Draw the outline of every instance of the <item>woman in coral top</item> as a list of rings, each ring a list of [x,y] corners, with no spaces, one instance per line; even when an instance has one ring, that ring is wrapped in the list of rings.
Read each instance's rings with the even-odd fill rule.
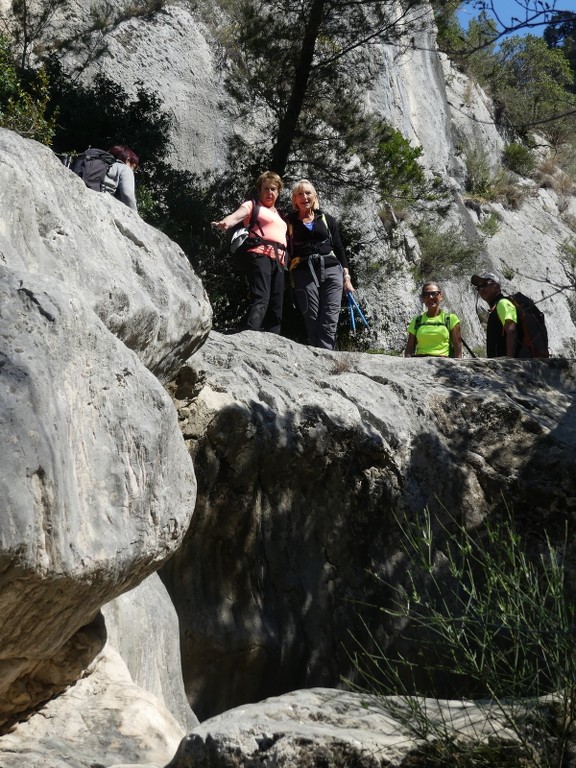
[[[280,333],[284,287],[284,267],[287,225],[276,209],[276,202],[282,189],[282,179],[275,173],[267,171],[259,176],[256,183],[259,202],[259,208],[256,224],[252,231],[256,235],[243,257],[244,265],[252,296],[251,302],[244,324],[246,330],[264,330],[274,333]],[[246,227],[250,221],[254,203],[249,200],[242,203],[238,209],[213,225],[224,232],[243,220]]]

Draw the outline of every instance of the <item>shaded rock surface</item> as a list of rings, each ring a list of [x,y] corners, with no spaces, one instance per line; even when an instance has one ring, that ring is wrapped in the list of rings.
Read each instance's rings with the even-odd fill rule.
[[[189,700],[200,720],[235,706],[301,687],[338,685],[341,677],[355,674],[348,653],[356,647],[351,635],[363,638],[362,618],[375,628],[384,648],[393,641],[395,630],[366,607],[385,603],[390,595],[370,574],[379,574],[387,584],[402,583],[410,566],[400,548],[402,517],[415,520],[426,505],[440,522],[455,513],[470,527],[509,504],[523,533],[540,541],[543,525],[562,541],[564,520],[574,521],[575,372],[573,361],[552,359],[543,361],[401,359],[379,355],[321,352],[264,334],[246,332],[230,336],[212,334],[205,347],[184,366],[174,388],[182,425],[194,462],[199,482],[196,510],[182,547],[161,571],[180,616],[184,678]]]

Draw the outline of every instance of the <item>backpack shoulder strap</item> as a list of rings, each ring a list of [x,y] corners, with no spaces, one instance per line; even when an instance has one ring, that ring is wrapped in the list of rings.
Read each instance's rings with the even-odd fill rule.
[[[328,233],[328,236],[331,248],[332,248],[332,235],[328,222],[327,218],[324,212],[320,211],[320,217],[325,226]]]
[[[418,330],[421,325],[423,321],[423,314],[421,314],[416,317],[415,322],[415,331],[417,335]]]
[[[261,206],[259,201],[255,199],[252,200],[253,205],[251,214],[248,226],[248,231],[250,232],[258,226],[261,234],[263,237],[264,233],[262,227],[258,221],[259,212]]]

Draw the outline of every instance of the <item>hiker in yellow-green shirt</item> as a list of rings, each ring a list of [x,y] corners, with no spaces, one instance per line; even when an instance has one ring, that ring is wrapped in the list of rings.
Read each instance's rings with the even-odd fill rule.
[[[422,285],[421,298],[426,308],[424,313],[413,318],[408,327],[408,339],[404,353],[404,357],[462,357],[462,344],[459,318],[453,313],[449,313],[441,309],[441,304],[443,300],[442,290],[436,282],[427,282]]]

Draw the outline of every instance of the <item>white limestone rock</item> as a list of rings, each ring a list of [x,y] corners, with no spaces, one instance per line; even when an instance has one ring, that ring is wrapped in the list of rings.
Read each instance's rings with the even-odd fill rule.
[[[44,706],[40,712],[0,739],[0,765],[4,768],[94,768],[99,765],[114,768],[129,765],[140,768],[163,768],[174,754],[184,734],[183,729],[154,695],[135,684],[119,654],[108,645],[87,671],[85,676],[63,694]]]
[[[185,696],[181,666],[178,617],[166,589],[157,574],[153,574],[131,591],[123,594],[103,607],[102,612],[105,619],[109,643],[119,652],[135,684],[158,697],[185,731],[193,728],[198,722]]]
[[[204,340],[211,326],[211,309],[205,292],[183,251],[159,231],[144,223],[138,214],[111,196],[88,189],[80,178],[64,167],[47,147],[0,128],[0,249],[3,265],[18,271],[26,289],[27,275],[49,276],[88,308],[92,309],[112,333],[137,354],[141,361],[161,380],[167,380]]]
[[[119,202],[88,189],[57,162],[46,148],[0,130],[0,436],[4,447],[0,480],[0,725],[22,715],[76,681],[101,648],[106,636],[99,615],[100,607],[149,576],[178,546],[189,524],[195,501],[195,477],[170,397],[142,361],[159,373],[170,373],[181,355],[200,344],[209,314],[203,290],[180,251]],[[124,311],[118,309],[119,297],[123,295]],[[126,344],[139,348],[140,359]]]
[[[326,765],[336,768],[346,768],[351,765],[361,768],[399,768],[410,765],[417,747],[426,743],[415,735],[420,724],[402,700],[321,688],[299,690],[254,704],[236,708],[202,723],[183,740],[174,758],[167,768],[227,768],[239,766],[287,768]],[[503,722],[504,718],[498,708],[469,702],[421,700],[419,705],[425,709],[431,722],[436,722],[438,729],[464,740],[469,737],[483,741],[503,738],[510,744],[518,741]]]

